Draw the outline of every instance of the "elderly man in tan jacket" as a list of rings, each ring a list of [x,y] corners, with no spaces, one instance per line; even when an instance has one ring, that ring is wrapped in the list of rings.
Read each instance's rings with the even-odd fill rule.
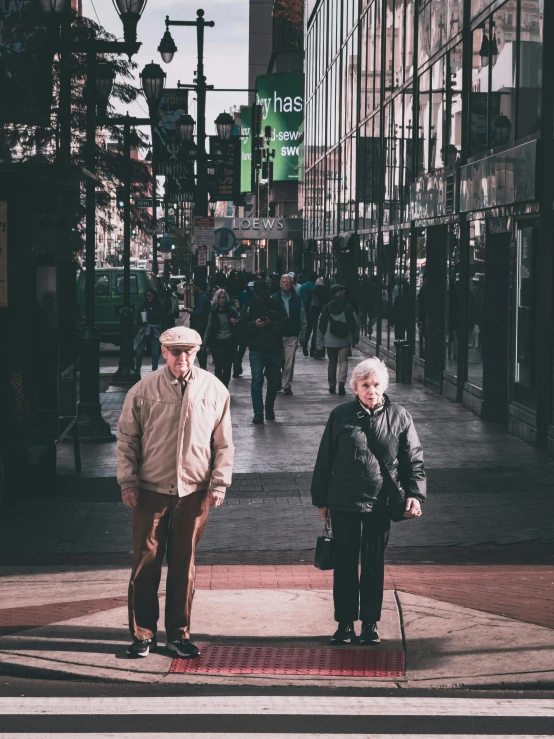
[[[129,627],[134,640],[127,651],[130,655],[144,657],[157,647],[156,634],[159,614],[158,591],[163,561],[167,551],[168,573],[166,587],[165,624],[168,649],[185,658],[198,656],[199,651],[190,638],[190,623],[194,578],[195,547],[206,526],[209,507],[221,506],[231,480],[234,454],[228,389],[210,373],[194,366],[194,359],[201,345],[201,336],[190,328],[176,327],[164,332],[159,339],[167,366],[151,373],[129,390],[119,422],[117,449],[118,478],[124,504],[133,509],[133,566],[129,589]]]

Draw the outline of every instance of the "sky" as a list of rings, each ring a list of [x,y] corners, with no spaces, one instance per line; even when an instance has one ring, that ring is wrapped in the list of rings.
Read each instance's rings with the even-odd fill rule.
[[[205,28],[204,60],[207,83],[222,88],[246,88],[248,84],[248,44],[249,0],[205,0],[194,2],[167,0],[148,0],[138,27],[137,40],[142,43],[140,51],[133,59],[138,64],[137,73],[137,86],[141,86],[138,74],[151,60],[159,64],[167,74],[166,87],[176,87],[178,82],[193,83],[197,60],[196,31],[195,27],[171,27],[170,31],[178,49],[170,65],[164,64],[157,49],[164,32],[166,14],[173,20],[194,20],[200,6],[205,12],[205,19],[215,21],[215,28]],[[83,14],[99,23],[118,38],[123,37],[123,27],[111,0],[83,0]],[[214,120],[220,112],[248,103],[248,92],[207,92],[207,135],[215,133]],[[143,117],[147,114],[147,105],[142,95],[137,103],[129,105],[117,104],[121,112]],[[190,96],[190,113],[196,121],[195,95]]]

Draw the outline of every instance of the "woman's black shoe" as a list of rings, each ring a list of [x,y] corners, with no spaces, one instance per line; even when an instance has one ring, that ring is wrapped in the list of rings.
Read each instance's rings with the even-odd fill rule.
[[[346,395],[345,386],[345,384],[343,383],[339,383],[339,387],[338,394],[342,396]]]
[[[334,394],[336,394],[336,386],[331,386],[333,385],[329,386],[329,393]]]
[[[362,645],[371,644],[375,644],[380,643],[380,637],[377,628],[377,624],[374,622],[370,622],[362,624],[362,630],[360,635],[359,642]]]
[[[334,645],[347,644],[351,644],[355,640],[356,636],[353,623],[339,623],[338,629],[331,638],[330,643]]]

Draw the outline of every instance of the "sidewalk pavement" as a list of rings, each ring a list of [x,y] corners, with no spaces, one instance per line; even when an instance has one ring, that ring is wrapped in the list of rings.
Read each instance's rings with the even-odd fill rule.
[[[304,674],[285,675],[181,674],[170,672],[171,656],[162,649],[145,660],[126,659],[127,631],[126,594],[130,555],[130,512],[122,505],[115,479],[114,444],[83,446],[83,479],[73,478],[70,448],[60,449],[61,484],[56,499],[21,500],[4,511],[0,525],[0,673],[96,680],[216,683],[416,686],[547,687],[554,685],[554,571],[552,498],[554,465],[545,455],[510,437],[502,427],[484,421],[419,385],[391,385],[389,395],[411,411],[423,444],[429,477],[429,499],[420,520],[393,525],[387,554],[385,610],[381,624],[382,643],[370,650],[390,654],[405,652],[406,670],[402,677],[359,678]],[[313,549],[322,524],[309,498],[311,471],[328,412],[343,399],[327,394],[325,362],[297,356],[293,397],[278,397],[275,422],[252,427],[248,363],[242,378],[231,381],[232,409],[237,458],[236,473],[224,507],[213,512],[198,550],[193,632],[199,645],[324,648],[333,629],[332,575],[313,568]],[[102,397],[104,413],[114,428],[125,394],[109,386]],[[350,365],[363,358],[357,351]]]

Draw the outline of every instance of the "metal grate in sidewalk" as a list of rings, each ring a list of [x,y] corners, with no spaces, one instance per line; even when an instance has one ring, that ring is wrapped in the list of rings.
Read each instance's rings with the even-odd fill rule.
[[[200,658],[192,659],[174,658],[170,669],[171,673],[214,675],[291,675],[380,678],[402,678],[405,670],[404,651],[340,648],[287,648],[232,646],[209,646],[201,650]]]

